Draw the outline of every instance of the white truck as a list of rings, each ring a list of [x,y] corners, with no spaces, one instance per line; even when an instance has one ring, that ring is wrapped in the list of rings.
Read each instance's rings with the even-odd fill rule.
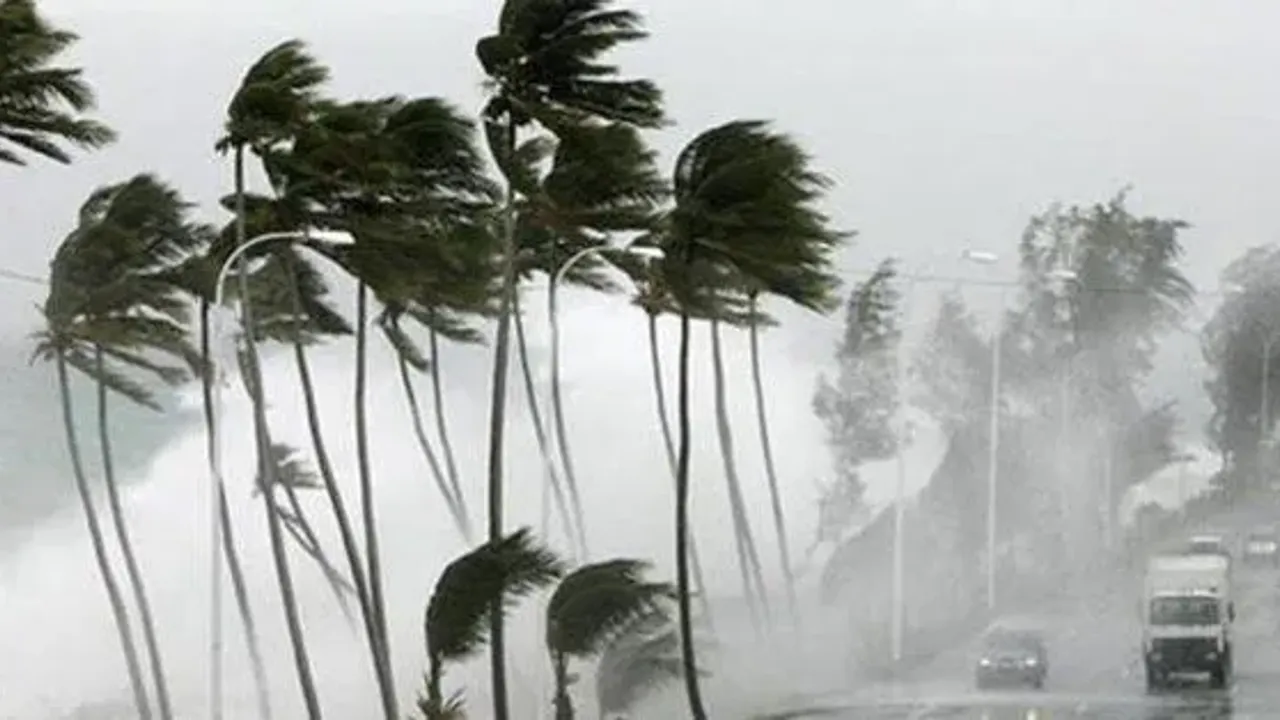
[[[1144,587],[1142,616],[1145,669],[1148,690],[1162,689],[1173,674],[1208,673],[1211,687],[1224,688],[1229,683],[1232,671],[1232,623],[1234,619],[1230,560],[1217,554],[1183,554],[1153,557],[1149,560]]]

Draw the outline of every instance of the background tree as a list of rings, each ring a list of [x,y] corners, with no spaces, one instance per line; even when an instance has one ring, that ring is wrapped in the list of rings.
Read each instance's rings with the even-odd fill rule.
[[[862,513],[864,486],[858,470],[862,464],[890,457],[896,450],[898,439],[892,423],[897,409],[897,388],[896,357],[901,340],[900,294],[895,285],[897,272],[893,261],[884,261],[872,276],[852,289],[845,304],[844,333],[835,353],[837,368],[834,380],[820,375],[812,406],[826,431],[826,443],[833,456],[834,479],[823,488],[820,503],[818,542],[838,542]]]
[[[507,370],[509,358],[510,326],[518,280],[517,217],[522,181],[516,157],[520,131],[537,125],[555,134],[562,128],[594,121],[613,121],[641,127],[657,127],[663,120],[659,91],[651,81],[618,79],[619,69],[603,60],[613,48],[645,37],[640,15],[632,11],[612,9],[610,0],[507,0],[499,13],[497,31],[477,42],[476,55],[492,86],[491,96],[482,113],[487,144],[507,185],[500,226],[502,282],[495,340],[488,466],[488,536],[492,542],[503,536],[503,461]],[[495,720],[509,720],[504,658],[505,646],[501,613],[495,610],[492,618],[491,659]]]
[[[990,405],[991,353],[990,343],[979,330],[976,320],[957,291],[943,294],[935,320],[923,347],[914,360],[915,375],[921,386],[916,401],[919,407],[929,412],[950,435],[972,422],[974,409]]]
[[[1280,303],[1280,248],[1267,246],[1252,249],[1231,263],[1222,273],[1221,284],[1230,289],[1202,331],[1202,349],[1212,377],[1205,384],[1215,411],[1207,427],[1209,436],[1217,446],[1224,462],[1221,480],[1230,490],[1238,492],[1261,487],[1271,479],[1267,471],[1274,454],[1274,422],[1280,390],[1277,374],[1280,363],[1280,323],[1276,319]]]
[[[53,65],[57,58],[79,40],[76,34],[55,27],[37,12],[34,0],[0,0],[0,37],[5,41],[0,47],[0,163],[26,165],[24,154],[31,154],[66,164],[72,162],[66,144],[88,149],[100,148],[114,141],[115,134],[106,125],[83,116],[95,106],[94,93],[84,80],[82,69]]]

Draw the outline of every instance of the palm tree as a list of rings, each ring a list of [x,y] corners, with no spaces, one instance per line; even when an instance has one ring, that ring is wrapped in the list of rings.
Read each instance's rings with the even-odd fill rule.
[[[461,662],[479,653],[490,636],[492,611],[503,613],[521,599],[552,584],[564,574],[562,563],[551,551],[539,545],[528,528],[524,528],[496,541],[490,541],[451,562],[442,572],[427,606],[424,625],[427,650],[428,668],[424,692],[417,705],[426,720],[459,720],[464,717],[461,692],[445,696],[441,685],[446,664]]]
[[[55,59],[79,39],[76,34],[52,26],[37,12],[34,0],[0,0],[0,37],[5,39],[0,46],[0,163],[25,165],[24,152],[65,164],[70,163],[71,158],[64,146],[68,144],[87,149],[101,148],[114,140],[115,133],[102,123],[82,116],[95,105],[94,93],[82,77],[82,69],[54,66]]]
[[[560,582],[549,601],[546,611],[546,645],[551,661],[555,686],[554,704],[556,720],[572,720],[575,714],[569,688],[575,680],[569,670],[569,661],[591,659],[599,656],[622,632],[638,620],[666,616],[665,602],[675,594],[671,584],[644,581],[643,576],[649,569],[649,563],[632,559],[617,559],[582,566],[570,573]]]
[[[218,150],[233,153],[237,246],[246,242],[245,173],[245,152],[249,149],[261,156],[294,136],[298,128],[312,114],[319,89],[327,79],[328,71],[308,54],[300,41],[291,40],[272,48],[250,67],[229,104],[224,134],[216,146]],[[291,570],[283,543],[281,521],[275,507],[272,492],[264,492],[262,496],[276,573],[301,692],[309,717],[321,718],[321,711],[297,605]],[[245,380],[252,400],[259,475],[267,479],[267,488],[275,488],[274,468],[270,458],[271,439],[267,424],[255,333],[250,331],[244,335],[244,358],[248,374]],[[390,677],[384,663],[378,663],[378,674],[388,720],[395,719],[393,690],[389,693]],[[238,284],[241,298],[250,298],[247,264],[242,260],[238,270]],[[244,328],[254,328],[252,302],[240,302],[241,323]],[[385,654],[375,651],[375,659]]]
[[[149,600],[128,527],[114,469],[109,429],[108,390],[158,411],[163,409],[146,385],[128,374],[132,369],[174,385],[185,380],[199,361],[186,339],[187,309],[179,286],[171,281],[168,273],[201,243],[208,230],[186,222],[188,207],[175,190],[149,175],[139,175],[125,182],[98,188],[81,207],[78,225],[59,248],[52,263],[50,294],[43,308],[48,326],[37,348],[38,356],[58,359],[60,383],[68,365],[81,371],[97,384],[99,439],[110,515],[137,610],[161,718],[172,718],[172,707]],[[73,450],[73,465],[81,465],[78,448]],[[104,580],[110,574],[103,557]],[[177,365],[164,363],[165,357],[178,361]]]
[[[492,187],[482,173],[483,162],[473,141],[473,126],[452,105],[436,98],[391,99],[326,104],[306,132],[298,136],[291,157],[273,167],[287,186],[302,184],[314,204],[324,209],[316,219],[323,225],[350,233],[357,240],[353,247],[327,253],[357,279],[356,336],[355,421],[370,611],[385,656],[388,644],[367,425],[367,332],[370,291],[387,306],[411,301],[420,284],[426,254],[444,236],[460,233],[469,238],[476,236],[461,229],[472,225],[492,201]]]
[[[673,184],[675,200],[654,238],[663,249],[662,278],[680,314],[679,381],[677,407],[679,425],[675,535],[681,655],[690,710],[695,720],[707,718],[698,680],[691,623],[688,550],[689,465],[691,446],[689,395],[690,324],[694,316],[717,317],[735,297],[732,288],[747,283],[811,309],[823,310],[831,306],[830,295],[815,294],[812,277],[825,278],[825,287],[834,287],[836,281],[829,271],[830,257],[845,235],[830,228],[827,218],[813,206],[828,185],[827,179],[810,168],[810,157],[790,138],[757,121],[735,121],[704,131],[680,152],[675,165]]]
[[[603,720],[621,720],[629,716],[646,694],[680,679],[682,670],[679,654],[679,636],[669,612],[662,611],[641,615],[622,627],[603,647],[595,674],[596,700],[599,717]]]
[[[602,60],[613,48],[645,37],[640,16],[633,11],[612,9],[610,0],[505,0],[495,33],[478,41],[476,54],[494,89],[483,113],[487,144],[507,184],[501,229],[502,249],[502,286],[495,342],[490,415],[488,471],[488,533],[491,541],[503,536],[503,460],[506,390],[511,318],[517,286],[517,198],[533,193],[515,162],[520,130],[537,123],[554,133],[565,126],[594,119],[619,122],[640,127],[656,127],[663,122],[660,93],[651,81],[618,79],[618,69]],[[505,647],[501,612],[493,611],[491,661],[495,720],[509,720],[504,656]]]

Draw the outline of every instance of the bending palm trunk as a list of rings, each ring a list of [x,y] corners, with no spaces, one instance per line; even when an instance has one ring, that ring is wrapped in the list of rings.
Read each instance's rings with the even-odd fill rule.
[[[766,593],[758,554],[751,529],[736,467],[731,429],[729,425],[722,350],[718,322],[711,320],[712,353],[717,433],[719,438],[722,458],[724,465],[735,535],[735,540],[746,599],[754,621],[758,610],[763,612],[767,623],[769,613]]]
[[[109,562],[103,535],[93,504],[75,430],[66,360],[60,350],[56,359],[57,371],[65,434],[79,500],[85,513],[87,525],[96,560],[107,594],[121,643],[136,708],[140,720],[150,720],[153,715],[129,619],[120,590]]]
[[[258,466],[258,476],[263,484],[261,495],[269,533],[270,545],[301,693],[310,720],[320,720],[322,714],[300,617],[292,575],[284,543],[280,517],[275,508],[274,495],[277,475],[273,460],[262,385],[263,381],[256,343],[246,261],[242,259],[236,272],[241,301],[241,322],[244,329],[245,347],[244,358],[248,376],[244,378],[251,400]],[[246,242],[244,195],[244,162],[243,147],[235,149],[235,191],[237,208],[236,227],[238,244]]]
[[[689,515],[691,432],[689,392],[690,319],[686,313],[681,313],[680,330],[677,409],[679,430],[679,438],[676,469],[675,539],[677,573],[677,597],[683,677],[691,714],[693,720],[707,720],[707,715],[702,698],[694,644],[690,595],[689,551]]]
[[[105,372],[102,348],[95,347],[99,440],[109,511],[125,565],[126,573],[137,606],[143,639],[149,657],[152,680],[155,685],[159,715],[162,720],[172,720],[173,713],[159,645],[157,641],[154,621],[141,572],[135,555],[115,477],[108,419],[108,389],[103,379]]]
[[[576,546],[574,553],[585,559],[585,550],[580,541],[580,529],[575,531],[574,517],[570,515],[560,480],[556,472],[543,421],[528,356],[523,320],[521,316],[518,301],[513,309],[513,321],[516,333],[517,349],[531,421],[544,466],[545,480],[552,493],[559,514],[564,525],[565,538],[570,547]],[[545,536],[548,529],[544,527],[540,530]]]
[[[402,387],[410,412],[413,430],[417,441],[441,496],[444,500],[452,518],[461,536],[468,545],[472,542],[472,531],[469,520],[460,508],[460,500],[454,493],[437,456],[428,439],[421,411],[411,377],[409,363],[402,355],[397,360]]]
[[[788,607],[793,624],[799,621],[795,585],[784,514],[772,450],[761,372],[758,325],[754,322],[749,326],[750,356],[760,442],[763,456],[782,570],[787,593]],[[756,313],[756,299],[752,295],[750,310],[753,317]]]
[[[437,329],[433,327],[429,329],[429,337],[431,362],[429,369],[431,379],[433,399],[433,408],[442,454],[452,491],[463,517],[471,520],[465,497],[461,488],[459,474],[448,430],[448,425],[444,407],[443,386],[440,369],[440,355]]]
[[[575,522],[578,529],[578,539],[583,561],[588,557],[587,534],[580,491],[573,466],[564,416],[560,379],[559,332],[558,313],[555,308],[554,301],[555,287],[550,287],[548,291],[551,305],[549,315],[551,354],[551,396],[555,435],[570,500],[572,504]]]
[[[657,329],[657,315],[649,312],[647,316],[651,367],[657,409],[664,446],[669,466],[674,477],[677,471],[677,458],[666,402],[665,384],[663,376]],[[691,567],[694,592],[698,595],[702,613],[709,630],[714,633],[714,623],[709,600],[706,594],[706,587],[695,536],[691,535],[688,540],[689,558]]]

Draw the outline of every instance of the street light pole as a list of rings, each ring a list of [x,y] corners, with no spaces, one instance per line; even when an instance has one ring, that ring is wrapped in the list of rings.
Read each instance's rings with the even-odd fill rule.
[[[1002,326],[1005,301],[1003,287],[1000,292],[999,308],[991,342],[991,358],[992,372],[990,386],[987,492],[986,543],[987,560],[986,575],[986,599],[988,611],[994,611],[996,606],[998,501],[1001,388],[1002,353]],[[999,257],[993,253],[967,250],[962,253],[963,259],[980,264],[989,265],[997,264]]]
[[[908,413],[905,388],[907,376],[905,356],[905,329],[911,297],[914,291],[915,276],[908,276],[903,298],[901,318],[895,360],[895,379],[897,428],[896,433],[896,481],[895,485],[892,568],[891,652],[895,672],[902,658],[905,617],[905,579],[904,575],[905,549],[905,508],[907,469],[906,454]]]
[[[220,716],[222,688],[222,584],[221,547],[222,543],[221,506],[225,490],[225,484],[222,470],[224,450],[222,426],[222,389],[225,376],[220,364],[211,358],[211,367],[205,370],[211,373],[212,392],[209,431],[213,453],[210,459],[211,485],[210,520],[211,524],[210,597],[210,700],[215,716]],[[235,248],[222,263],[215,277],[212,305],[215,319],[214,336],[219,345],[226,329],[222,321],[224,308],[226,280],[238,261],[249,251],[272,241],[307,242],[313,235],[307,230],[261,233]],[[344,233],[324,233],[326,240],[332,244],[349,244],[354,239]]]

